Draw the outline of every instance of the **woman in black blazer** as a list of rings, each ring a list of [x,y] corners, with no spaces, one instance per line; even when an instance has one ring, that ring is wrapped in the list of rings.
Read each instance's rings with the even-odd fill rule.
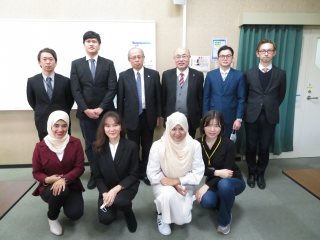
[[[125,139],[125,128],[117,112],[109,111],[103,117],[98,128],[96,141],[94,142],[94,146],[96,157],[94,163],[93,174],[99,191],[98,206],[98,213],[99,221],[104,224],[107,225],[111,224],[116,218],[118,209],[124,213],[129,232],[135,232],[137,227],[137,222],[134,214],[132,210],[132,201],[136,194],[139,186],[138,171],[138,149],[135,143],[129,140]]]

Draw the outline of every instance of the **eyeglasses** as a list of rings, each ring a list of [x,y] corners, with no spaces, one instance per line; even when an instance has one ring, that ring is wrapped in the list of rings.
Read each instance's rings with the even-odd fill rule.
[[[189,58],[189,55],[184,54],[182,55],[177,55],[176,54],[175,59],[181,59],[185,60]]]
[[[267,54],[265,53],[270,54],[274,52],[274,50],[272,49],[267,49],[269,50],[263,49],[258,51],[260,54]]]
[[[229,54],[227,55],[219,55],[219,58],[222,59],[229,59],[233,57],[233,55]]]
[[[131,56],[130,59],[132,60],[139,59],[139,60],[145,57],[141,55],[136,55],[138,56]]]

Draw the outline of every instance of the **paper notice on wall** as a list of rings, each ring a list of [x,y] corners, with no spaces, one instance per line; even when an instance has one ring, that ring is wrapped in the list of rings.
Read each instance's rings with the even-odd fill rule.
[[[213,39],[212,42],[212,60],[214,60],[218,58],[218,52],[219,48],[227,44],[227,43],[226,39]]]
[[[190,63],[190,67],[202,72],[206,72],[210,71],[210,56],[191,56]]]

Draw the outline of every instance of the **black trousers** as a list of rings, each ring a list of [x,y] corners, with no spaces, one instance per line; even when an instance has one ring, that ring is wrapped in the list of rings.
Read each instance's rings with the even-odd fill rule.
[[[48,185],[45,189],[40,196],[44,201],[48,203],[48,211],[47,215],[50,220],[55,220],[59,217],[60,210],[63,206],[64,213],[66,216],[72,220],[76,220],[80,218],[83,214],[84,208],[84,202],[83,198],[82,193],[81,191],[70,190],[66,185],[65,191],[61,192],[60,195],[56,196],[53,195],[51,189],[52,185]]]
[[[262,111],[259,116],[256,122],[252,123],[247,123],[247,121],[245,125],[246,131],[246,159],[248,167],[248,173],[251,175],[259,175],[263,176],[267,167],[269,160],[269,150],[270,146],[273,141],[275,126],[275,124],[270,124],[267,120],[264,111]],[[258,152],[258,159],[255,158]]]
[[[127,130],[127,134],[128,138],[136,143],[138,147],[140,154],[140,146],[141,148],[141,158],[139,162],[139,173],[141,177],[145,177],[146,175],[146,169],[148,161],[149,155],[150,150],[153,142],[154,129],[150,129],[148,125],[145,111],[144,111],[140,114],[139,118],[139,122],[137,128],[133,130]]]
[[[100,209],[100,207],[103,203],[103,196],[99,194],[98,205],[98,214],[99,222],[103,224],[108,225],[110,224],[116,219],[118,210],[123,211],[124,213],[132,210],[132,201],[135,196],[137,192],[138,191],[128,188],[130,189],[124,189],[119,192],[116,196],[113,204],[111,207],[107,207],[103,210]]]

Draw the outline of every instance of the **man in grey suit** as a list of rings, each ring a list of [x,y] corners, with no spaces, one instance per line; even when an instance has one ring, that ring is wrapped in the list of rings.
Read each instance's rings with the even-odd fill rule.
[[[38,58],[38,62],[43,72],[28,79],[26,93],[27,91],[27,99],[31,107],[34,111],[35,124],[38,132],[39,140],[42,140],[47,134],[47,121],[49,116],[53,111],[60,110],[65,111],[69,116],[72,107],[74,103],[74,100],[71,91],[70,82],[69,78],[63,76],[54,72],[55,68],[57,64],[57,57],[56,53],[53,49],[45,48],[40,50],[37,57]],[[70,133],[70,125],[69,127],[69,135]]]
[[[128,59],[132,67],[132,68],[120,73],[118,82],[117,103],[117,109],[126,126],[128,138],[136,143],[142,150],[141,160],[139,162],[139,171],[140,177],[147,185],[151,185],[146,175],[146,168],[148,161],[149,153],[153,140],[154,128],[159,125],[161,114],[161,92],[160,77],[157,71],[144,67],[143,65],[145,57],[142,49],[138,48],[131,48],[128,53]]]
[[[165,119],[174,112],[179,111],[187,116],[189,128],[189,133],[191,137],[195,137],[196,130],[199,126],[202,114],[203,94],[203,84],[204,78],[203,73],[189,67],[190,55],[189,49],[185,48],[177,48],[174,53],[174,59],[176,68],[164,71],[162,75],[162,104],[163,112],[162,110],[163,118]]]
[[[86,52],[86,56],[82,58],[73,61],[71,68],[71,83],[72,93],[78,107],[77,112],[77,117],[80,121],[80,125],[85,142],[86,147],[85,148],[86,155],[92,171],[93,152],[92,145],[96,137],[96,132],[100,121],[104,113],[110,110],[115,110],[113,100],[115,96],[117,87],[117,77],[113,62],[110,60],[97,55],[100,49],[101,39],[99,34],[92,31],[88,31],[83,36],[83,42]],[[92,173],[87,185],[88,189],[93,189],[96,185]]]
[[[247,89],[245,112],[246,144],[246,159],[248,166],[248,176],[247,183],[251,188],[255,187],[255,181],[260,189],[264,189],[266,186],[264,175],[269,161],[269,148],[273,140],[275,127],[279,120],[279,108],[285,96],[286,90],[286,75],[285,71],[278,68],[272,64],[272,60],[276,53],[276,46],[274,42],[267,39],[263,39],[258,44],[256,50],[256,56],[261,60],[258,66],[246,72],[245,76]],[[258,159],[256,160],[257,150],[258,152]]]

